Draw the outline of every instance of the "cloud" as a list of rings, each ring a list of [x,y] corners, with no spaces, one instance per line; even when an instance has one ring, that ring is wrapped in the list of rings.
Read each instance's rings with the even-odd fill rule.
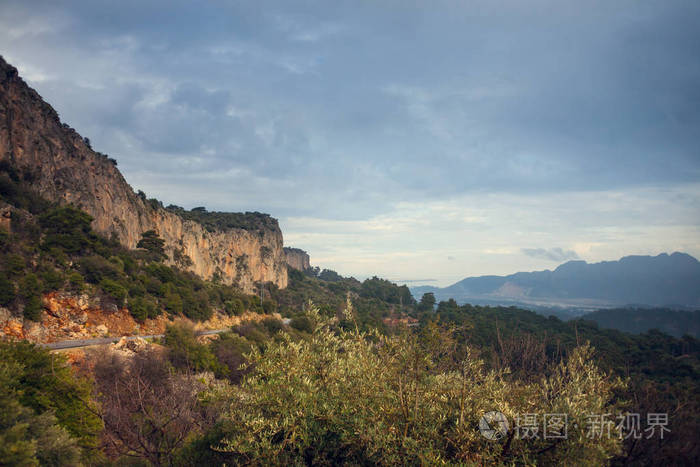
[[[279,14],[271,16],[272,22],[293,41],[306,42],[311,43],[327,39],[342,32],[344,28],[340,23],[328,21],[317,21],[310,17],[305,17],[298,15]]]
[[[391,212],[360,220],[336,220],[314,217],[289,217],[280,219],[286,244],[297,246],[309,252],[314,263],[337,271],[342,274],[358,276],[373,274],[396,278],[426,277],[426,271],[442,285],[447,285],[465,277],[490,274],[505,275],[520,271],[542,270],[551,267],[553,255],[559,255],[558,262],[581,257],[591,262],[615,259],[632,254],[658,254],[662,252],[683,251],[700,257],[700,183],[676,188],[648,188],[629,191],[606,191],[563,193],[556,197],[542,197],[537,194],[517,195],[485,193],[472,194],[438,201],[406,202],[395,205]],[[539,245],[568,245],[568,248],[538,249],[548,255],[527,255],[521,250],[535,250],[533,242]]]
[[[436,200],[473,192],[540,193],[544,196],[574,190],[601,190],[690,181],[700,178],[699,144],[700,72],[693,66],[698,40],[697,7],[690,4],[639,6],[598,2],[586,9],[573,2],[544,8],[476,1],[468,9],[440,1],[428,11],[418,5],[397,9],[380,1],[359,9],[353,2],[294,4],[272,1],[264,9],[254,4],[209,4],[193,7],[186,4],[124,2],[118,7],[77,1],[69,6],[26,7],[23,2],[9,0],[0,4],[0,21],[10,27],[0,30],[1,51],[19,63],[44,97],[98,149],[115,157],[128,178],[149,171],[155,181],[165,173],[181,187],[175,192],[155,192],[156,185],[138,187],[168,201],[188,206],[187,196],[211,188],[213,198],[240,200],[252,183],[242,180],[210,187],[208,175],[237,169],[239,173],[253,173],[270,181],[248,209],[267,210],[278,216],[302,212],[330,218],[366,218],[389,210],[398,201]],[[277,186],[294,185],[298,197],[279,210]],[[237,204],[214,206],[218,209],[237,209]],[[36,35],[17,33],[36,29]]]
[[[389,279],[396,283],[401,284],[420,284],[432,282],[437,282],[437,280],[428,278],[429,279]]]
[[[525,248],[521,249],[522,253],[533,258],[544,259],[556,262],[562,262],[580,259],[577,253],[572,250],[567,250],[565,251],[561,248],[556,247],[551,249],[539,248]]]
[[[286,242],[305,248],[341,273],[447,279],[487,273],[505,273],[544,266],[561,252],[532,245],[567,245],[586,259],[611,259],[624,254],[681,250],[699,253],[697,181],[700,177],[700,67],[700,2],[653,2],[640,6],[636,0],[536,2],[474,0],[468,3],[437,0],[428,8],[418,2],[332,2],[214,2],[126,1],[115,3],[6,0],[0,3],[0,50],[69,124],[91,139],[94,148],[116,158],[130,185],[166,202],[188,207],[204,205],[213,210],[265,211],[282,220]]]

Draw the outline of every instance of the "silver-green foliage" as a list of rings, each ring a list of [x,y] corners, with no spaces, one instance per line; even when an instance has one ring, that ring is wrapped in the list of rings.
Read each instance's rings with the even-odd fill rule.
[[[307,317],[314,324],[310,339],[296,341],[285,334],[262,351],[254,349],[249,358],[253,371],[241,386],[232,386],[216,396],[228,401],[228,410],[222,418],[228,433],[215,449],[229,452],[239,464],[279,465],[344,463],[349,464],[506,464],[591,465],[602,464],[620,450],[620,441],[614,437],[593,440],[585,435],[585,417],[590,414],[611,413],[612,392],[620,383],[607,377],[592,363],[590,346],[579,347],[549,375],[534,384],[515,380],[502,371],[487,370],[471,349],[460,359],[456,358],[454,341],[437,326],[428,326],[421,334],[408,332],[393,336],[340,330],[333,321],[322,317],[314,307],[309,307]],[[478,431],[478,420],[486,411],[500,410],[512,421],[518,413],[567,413],[569,418],[569,438],[553,440],[520,440],[511,433],[501,441],[487,440]]]

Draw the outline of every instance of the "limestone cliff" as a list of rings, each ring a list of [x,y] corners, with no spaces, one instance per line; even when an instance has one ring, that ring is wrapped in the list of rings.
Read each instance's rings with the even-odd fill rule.
[[[22,174],[43,197],[56,202],[73,204],[94,216],[93,229],[107,236],[115,235],[126,248],[135,248],[143,232],[154,229],[164,239],[169,261],[173,264],[175,256],[187,255],[191,260],[190,270],[208,280],[218,273],[224,282],[237,284],[246,291],[253,291],[255,282],[271,282],[283,289],[287,284],[286,256],[283,250],[283,237],[275,219],[261,227],[248,229],[238,228],[211,229],[168,210],[136,194],[117,169],[115,161],[92,150],[87,142],[74,130],[61,122],[56,111],[18,76],[17,70],[0,58],[0,163],[9,164]]]
[[[285,247],[284,251],[286,258],[287,265],[291,267],[300,271],[304,271],[310,268],[310,258],[307,252],[303,250],[297,248],[293,248]]]

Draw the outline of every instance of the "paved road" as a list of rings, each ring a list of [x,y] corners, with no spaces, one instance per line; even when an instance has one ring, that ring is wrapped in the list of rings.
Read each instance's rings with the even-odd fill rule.
[[[55,350],[100,345],[104,345],[117,342],[124,337],[128,340],[155,338],[164,337],[163,333],[156,335],[149,335],[129,336],[111,337],[90,339],[74,340],[69,340],[45,344],[39,344],[47,349]],[[196,332],[196,336],[217,334],[229,330],[227,329],[220,329],[218,330],[209,330]]]

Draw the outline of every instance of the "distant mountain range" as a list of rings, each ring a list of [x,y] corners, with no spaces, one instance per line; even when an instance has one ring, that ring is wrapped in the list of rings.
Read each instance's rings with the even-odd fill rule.
[[[454,298],[459,304],[467,303],[487,305],[515,305],[539,311],[550,309],[572,310],[581,313],[596,309],[629,306],[650,306],[689,309],[700,309],[700,262],[688,254],[676,252],[670,255],[665,253],[657,256],[626,256],[617,261],[607,261],[590,264],[584,261],[568,261],[552,271],[520,272],[506,276],[490,276],[470,277],[444,288],[428,286],[412,287],[411,291],[418,300],[425,292],[433,292],[438,301]]]

